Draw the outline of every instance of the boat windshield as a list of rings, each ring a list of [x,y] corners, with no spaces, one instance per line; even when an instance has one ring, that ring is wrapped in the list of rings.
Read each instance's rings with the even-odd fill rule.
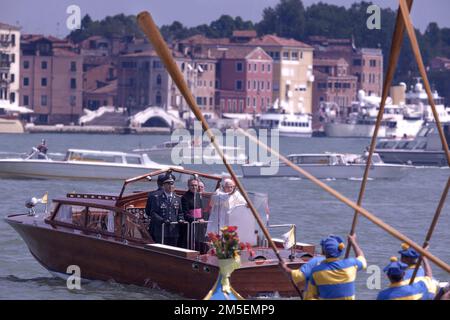
[[[330,156],[310,155],[312,156],[301,156],[293,155],[288,157],[290,161],[291,161],[296,164],[324,164],[328,165],[330,162]]]
[[[126,156],[126,162],[129,164],[140,165],[142,164],[142,160],[140,156]]]
[[[74,151],[69,153],[67,157],[67,161],[93,162],[112,163],[123,163],[123,159],[122,156],[118,155],[114,155],[100,154],[91,153],[77,152]]]

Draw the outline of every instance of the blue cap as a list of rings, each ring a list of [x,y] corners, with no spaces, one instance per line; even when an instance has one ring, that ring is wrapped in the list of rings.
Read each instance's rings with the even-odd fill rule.
[[[391,260],[391,262],[382,270],[389,276],[402,276],[404,272],[407,268],[408,266],[405,264],[399,261],[398,260],[396,257],[392,257]]]
[[[340,237],[331,235],[321,241],[321,245],[325,254],[328,256],[335,258],[339,257],[342,253],[345,246],[343,239]]]
[[[419,255],[415,249],[411,248],[408,244],[404,243],[402,245],[402,250],[399,251],[399,253],[401,256],[415,259],[419,258]]]

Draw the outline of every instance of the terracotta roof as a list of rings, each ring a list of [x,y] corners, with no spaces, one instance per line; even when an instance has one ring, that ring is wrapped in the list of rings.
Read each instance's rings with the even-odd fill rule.
[[[312,48],[312,47],[302,42],[292,39],[282,38],[275,35],[265,35],[265,36],[253,39],[247,43],[249,44],[263,46],[276,46],[291,47]]]
[[[0,29],[9,29],[18,31],[22,28],[15,26],[4,23],[0,22]]]
[[[76,57],[80,56],[80,55],[72,51],[60,48],[53,48],[53,55],[56,56],[63,56]]]
[[[232,46],[234,47],[223,48],[222,50],[218,49],[211,49],[211,53],[217,60],[224,59],[247,59],[255,52],[260,51],[263,56],[263,59],[272,61],[272,59],[263,49],[259,47],[241,46]]]

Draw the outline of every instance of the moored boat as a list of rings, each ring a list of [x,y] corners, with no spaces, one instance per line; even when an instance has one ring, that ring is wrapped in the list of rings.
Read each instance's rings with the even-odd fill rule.
[[[441,140],[435,123],[429,123],[424,125],[415,138],[411,139],[383,139],[379,140],[376,146],[376,152],[379,153],[384,162],[396,164],[411,164],[419,166],[447,166],[447,160],[443,149]],[[444,132],[448,143],[450,143],[450,122],[442,123]]]
[[[326,154],[293,154],[286,157],[291,161],[319,179],[360,179],[363,177],[366,165],[365,155],[350,154],[324,153]],[[244,177],[299,177],[299,173],[284,163],[280,162],[274,163],[257,163],[242,165],[241,168]],[[403,165],[385,164],[381,159],[378,154],[373,154],[369,175],[370,179],[399,179],[406,175],[412,166]]]
[[[81,278],[95,280],[113,280],[119,283],[158,288],[190,298],[198,299],[205,297],[216,281],[219,269],[217,258],[204,252],[155,243],[147,231],[149,221],[144,214],[147,197],[155,177],[170,170],[159,170],[149,174],[126,180],[120,193],[113,195],[71,193],[65,197],[53,199],[54,209],[46,216],[41,214],[37,215],[33,211],[27,214],[16,214],[8,216],[6,220],[20,235],[37,261],[48,270],[55,274],[68,275],[68,266],[79,266],[81,273]],[[245,251],[241,252],[241,266],[231,275],[231,283],[234,289],[245,298],[272,295],[293,296],[297,294],[289,280],[279,267],[279,261],[270,249],[263,245],[264,241],[258,240],[252,251],[256,252],[253,257]],[[291,268],[297,268],[306,262],[314,253],[314,246],[297,243],[293,250],[283,250],[279,241],[281,255]],[[208,191],[202,194],[205,199],[210,198],[222,178],[193,171],[173,169],[172,173],[191,177],[195,175],[204,181]],[[177,189],[175,193],[182,195],[184,190]]]

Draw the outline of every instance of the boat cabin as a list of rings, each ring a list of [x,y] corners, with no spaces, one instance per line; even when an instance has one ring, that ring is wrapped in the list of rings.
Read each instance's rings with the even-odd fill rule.
[[[354,164],[365,164],[366,160],[363,155],[349,154],[293,154],[288,156],[288,159],[292,162],[297,165],[304,166],[332,166]],[[372,157],[372,164],[383,163],[383,162],[379,155],[375,153]]]
[[[111,163],[129,165],[147,165],[150,161],[147,155],[143,154],[132,154],[120,152],[100,151],[89,150],[73,149],[69,149],[66,154],[64,161],[84,162],[105,163]]]
[[[438,151],[442,150],[442,145],[436,125],[426,125],[421,128],[417,135],[415,139],[384,139],[379,141],[376,146],[376,150],[387,150],[410,151]],[[443,123],[444,134],[450,147],[450,123]]]

